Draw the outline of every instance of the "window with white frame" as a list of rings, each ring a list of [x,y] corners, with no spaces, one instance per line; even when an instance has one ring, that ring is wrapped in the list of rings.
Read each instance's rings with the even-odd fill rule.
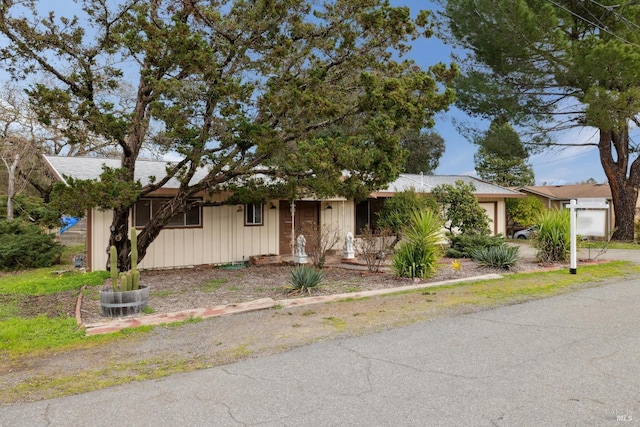
[[[249,203],[245,205],[245,225],[263,225],[263,203]]]
[[[134,206],[134,227],[143,227],[147,225],[151,219],[161,208],[165,204],[172,199],[169,198],[156,198],[144,198],[138,201]],[[178,227],[198,227],[202,226],[201,217],[202,210],[200,206],[196,206],[182,213],[177,214],[170,219],[165,228]],[[190,199],[188,204],[199,200],[197,199]]]

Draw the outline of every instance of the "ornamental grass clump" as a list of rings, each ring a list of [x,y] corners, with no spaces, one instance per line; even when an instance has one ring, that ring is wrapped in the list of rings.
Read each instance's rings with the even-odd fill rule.
[[[540,217],[538,230],[535,234],[533,240],[533,244],[537,251],[536,258],[538,262],[545,263],[554,263],[567,261],[570,254],[570,214],[568,209],[556,210],[545,211]]]
[[[414,213],[411,217],[410,223],[403,231],[404,239],[398,247],[392,259],[392,268],[395,274],[400,277],[417,278],[426,278],[435,274],[438,261],[441,257],[441,252],[440,243],[443,237],[441,231],[443,222],[437,214],[430,210],[422,210]]]
[[[302,294],[307,293],[311,296],[311,290],[319,286],[323,278],[323,273],[316,268],[305,266],[299,266],[291,270],[290,284],[287,287],[291,293],[298,293]]]
[[[470,253],[471,258],[479,264],[483,266],[499,268],[507,270],[510,270],[516,267],[520,260],[519,249],[518,247],[512,247],[505,245],[493,246],[482,248],[474,248]]]

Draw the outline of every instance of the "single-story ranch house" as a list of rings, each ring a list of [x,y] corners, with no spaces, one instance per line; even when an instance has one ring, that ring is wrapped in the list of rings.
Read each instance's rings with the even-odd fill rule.
[[[273,200],[263,204],[208,206],[192,210],[174,217],[150,246],[145,257],[138,267],[142,269],[182,267],[209,264],[225,264],[248,261],[251,256],[273,254],[284,256],[291,256],[291,230],[304,222],[311,221],[322,226],[332,225],[338,228],[344,237],[350,231],[357,237],[366,224],[374,225],[376,212],[380,210],[384,200],[398,192],[412,188],[421,193],[430,193],[431,189],[442,184],[453,184],[458,180],[474,183],[476,190],[476,196],[492,222],[492,232],[505,234],[505,199],[524,197],[522,193],[485,182],[469,176],[429,176],[404,174],[386,188],[371,194],[368,199],[359,203],[339,197],[321,200],[307,199],[293,201],[283,200]],[[105,269],[108,258],[107,249],[112,212],[93,208],[87,215],[87,268],[92,271]],[[104,165],[114,168],[121,166],[119,159],[45,156],[45,161],[58,179],[63,180],[65,175],[78,179],[98,179]],[[131,226],[143,227],[160,204],[178,188],[177,180],[170,180],[161,190],[138,201],[131,214]],[[136,163],[136,177],[144,186],[152,175],[159,179],[165,174],[167,162],[141,160]],[[334,249],[342,249],[342,241]]]

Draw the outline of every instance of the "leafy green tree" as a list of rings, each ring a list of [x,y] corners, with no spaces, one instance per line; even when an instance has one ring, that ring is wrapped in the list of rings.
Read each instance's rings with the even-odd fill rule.
[[[416,174],[423,173],[429,175],[434,173],[445,150],[445,143],[443,138],[437,133],[433,131],[423,132],[412,130],[402,138],[401,145],[408,153],[404,166],[404,173]]]
[[[439,209],[434,199],[423,194],[417,193],[414,188],[397,193],[392,197],[385,200],[382,210],[378,213],[377,224],[378,228],[383,229],[387,229],[396,236],[394,240],[389,247],[394,248],[397,243],[402,239],[402,231],[410,221],[416,211],[430,210],[437,213]]]
[[[456,229],[460,234],[475,234],[486,235],[490,233],[489,224],[489,219],[475,196],[475,185],[471,182],[465,184],[463,180],[457,180],[454,185],[444,184],[435,187],[431,192],[439,206],[444,217],[447,221],[446,227],[452,235]]]
[[[536,224],[539,218],[545,209],[544,203],[541,200],[534,196],[528,196],[521,199],[506,199],[506,208],[507,224],[510,225],[513,231],[513,224],[518,224],[524,227],[530,227]]]
[[[161,188],[171,177],[180,181],[180,189],[139,234],[137,242],[140,260],[171,217],[192,207],[189,200],[196,193],[236,190],[235,202],[244,197],[260,199],[277,196],[328,195],[361,196],[393,180],[401,170],[403,156],[399,141],[408,130],[432,127],[434,113],[447,108],[454,98],[450,85],[458,70],[439,63],[424,71],[403,56],[410,50],[410,40],[433,35],[429,11],[420,11],[414,19],[408,7],[393,7],[385,0],[333,0],[320,4],[306,0],[231,0],[227,2],[158,0],[83,0],[81,16],[58,16],[58,12],[42,15],[40,1],[4,1],[0,7],[1,54],[7,68],[17,80],[35,71],[46,78],[32,84],[27,91],[42,123],[58,120],[66,124],[63,137],[77,141],[91,134],[115,147],[121,158],[121,169],[104,172],[119,181],[115,186],[134,187],[135,160],[151,144],[161,152],[179,153],[182,160],[167,166],[167,174],[140,188],[134,198],[122,197],[114,203],[105,198],[86,197],[113,211],[109,245],[117,246],[120,266],[127,269],[130,246],[128,221],[134,201]],[[193,179],[199,167],[208,171],[202,179]],[[91,191],[91,184],[76,182],[76,187]]]
[[[474,156],[475,170],[482,179],[495,184],[510,187],[517,187],[531,185],[535,183],[533,168],[527,162],[529,155],[516,132],[508,123],[501,120],[494,120],[487,131],[482,137],[477,138],[474,143],[480,147]]]
[[[445,24],[460,47],[469,51],[468,61],[463,67],[463,77],[456,83],[457,105],[471,114],[485,118],[506,117],[513,125],[528,126],[532,133],[541,136],[527,142],[542,148],[553,146],[592,145],[598,148],[602,166],[610,184],[615,212],[615,239],[632,240],[634,217],[640,179],[640,158],[629,134],[633,123],[638,121],[640,110],[640,35],[636,24],[640,6],[637,2],[583,1],[504,0],[482,1],[452,0],[442,1]],[[552,139],[552,131],[585,126],[596,128],[599,135],[598,141],[561,143]]]
[[[25,194],[17,194],[13,202],[13,212],[14,218],[19,219],[25,222],[34,222],[46,227],[54,228],[60,226],[60,221],[61,213],[54,209],[53,205],[45,203],[40,197],[29,196]],[[8,202],[8,196],[0,196],[0,220],[7,219],[6,213]]]

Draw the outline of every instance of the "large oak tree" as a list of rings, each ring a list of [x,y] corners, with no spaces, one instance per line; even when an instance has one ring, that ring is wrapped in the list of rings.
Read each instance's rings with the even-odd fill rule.
[[[637,125],[640,108],[640,35],[637,23],[640,6],[636,2],[548,0],[451,0],[443,3],[445,20],[451,34],[470,54],[461,79],[456,86],[459,104],[467,112],[486,118],[505,117],[515,124],[527,126],[540,137],[554,130],[588,126],[598,129],[600,139],[591,145],[597,146],[602,166],[610,184],[616,217],[614,239],[633,240],[635,207],[640,183],[640,163],[635,145],[628,134]],[[587,144],[579,142],[560,144],[552,138],[533,139],[533,144],[569,146]]]
[[[138,199],[162,187],[172,176],[180,181],[179,191],[150,221],[137,237],[140,260],[171,217],[190,208],[192,196],[202,191],[214,192],[248,186],[257,191],[237,191],[237,196],[271,197],[278,191],[292,198],[302,194],[360,196],[389,182],[397,176],[405,157],[398,140],[409,130],[433,126],[433,114],[448,107],[454,98],[449,85],[457,71],[440,63],[425,71],[404,58],[413,38],[432,36],[429,12],[423,11],[413,17],[407,7],[391,7],[386,0],[328,0],[323,2],[291,0],[82,0],[76,17],[63,10],[41,14],[44,5],[32,0],[4,0],[0,6],[0,28],[4,65],[17,79],[37,72],[40,78],[28,91],[42,121],[64,119],[67,138],[83,138],[88,133],[112,143],[121,154],[121,169],[103,173],[104,184],[94,186],[97,193],[107,185],[118,186],[120,195],[116,200],[85,197],[114,211],[109,242],[117,247],[121,269],[129,265],[130,241],[127,234],[130,209]],[[181,160],[167,165],[167,173],[144,187],[134,182],[135,162],[149,144],[179,155]],[[206,177],[193,181],[197,168],[206,168]],[[92,185],[75,181],[77,187],[90,193]],[[125,83],[133,85],[132,98],[126,97]],[[252,177],[267,177],[271,181],[252,181]],[[269,188],[268,183],[278,183],[277,188]]]

